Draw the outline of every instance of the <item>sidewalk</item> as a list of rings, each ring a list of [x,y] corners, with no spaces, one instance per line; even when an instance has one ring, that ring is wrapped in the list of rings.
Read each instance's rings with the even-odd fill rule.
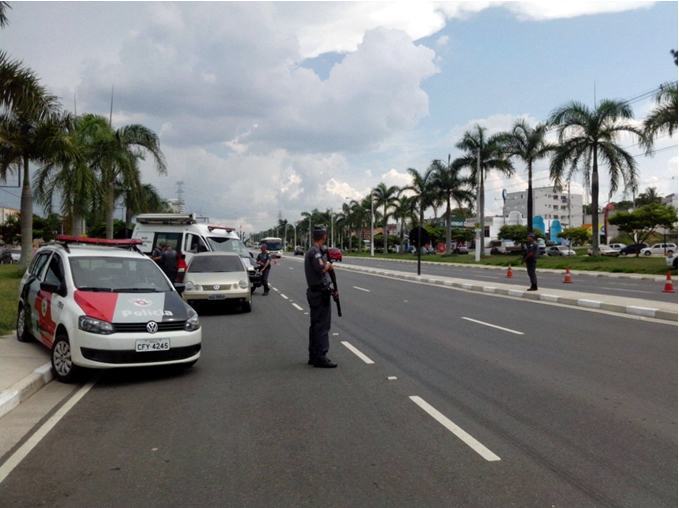
[[[335,265],[336,268],[387,276],[410,281],[415,281],[456,288],[487,293],[506,295],[514,297],[557,303],[578,307],[592,308],[632,315],[648,317],[677,322],[677,302],[650,301],[643,299],[559,289],[546,289],[533,292],[517,289],[515,285],[492,282],[485,282],[453,277],[434,275],[422,275],[418,276],[408,272],[341,263]]]
[[[610,272],[583,270],[570,270],[574,275],[586,275],[596,277],[602,277],[624,279],[664,281],[667,275],[659,275],[632,273]],[[430,261],[425,258],[420,262],[423,264],[442,266],[447,266],[496,270],[506,270],[508,266],[490,265],[471,263],[460,263],[441,261]],[[357,260],[384,261],[409,264],[417,263],[416,259],[399,259],[385,258],[377,256],[373,257],[365,256],[355,256],[346,256],[346,260],[357,259]],[[563,274],[564,270],[540,267],[540,272],[556,273]],[[676,282],[678,280],[677,276],[672,276],[672,280]]]
[[[52,380],[52,374],[48,351],[38,343],[20,343],[14,335],[0,336],[0,418],[34,394]]]

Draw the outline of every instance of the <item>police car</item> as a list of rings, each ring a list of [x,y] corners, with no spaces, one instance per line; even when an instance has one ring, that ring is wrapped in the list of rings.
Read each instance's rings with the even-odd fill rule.
[[[39,248],[21,280],[17,318],[17,338],[21,341],[37,340],[50,349],[52,366],[56,377],[65,382],[73,380],[83,368],[109,368],[180,364],[189,367],[199,359],[201,348],[201,330],[197,313],[183,301],[178,291],[155,263],[137,250],[138,240],[108,240],[59,236],[56,242]]]

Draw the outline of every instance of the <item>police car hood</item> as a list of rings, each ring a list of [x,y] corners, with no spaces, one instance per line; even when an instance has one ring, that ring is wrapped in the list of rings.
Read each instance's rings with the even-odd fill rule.
[[[122,293],[92,292],[76,290],[74,294],[75,301],[85,314],[91,317],[113,323],[129,323],[155,321],[159,322],[168,321],[184,321],[188,319],[187,307],[176,291],[145,293]]]

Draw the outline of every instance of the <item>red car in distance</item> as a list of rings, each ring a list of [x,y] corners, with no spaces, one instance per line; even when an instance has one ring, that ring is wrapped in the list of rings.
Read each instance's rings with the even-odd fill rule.
[[[338,261],[341,262],[342,260],[342,251],[338,248],[337,248],[332,247],[328,249],[328,259],[332,262]]]

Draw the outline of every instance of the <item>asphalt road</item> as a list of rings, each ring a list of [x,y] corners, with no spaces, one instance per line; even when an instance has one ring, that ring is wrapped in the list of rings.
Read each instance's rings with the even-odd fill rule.
[[[331,371],[306,366],[307,318],[301,262],[285,259],[272,271],[271,280],[277,291],[265,297],[258,293],[252,314],[203,308],[204,354],[193,370],[181,373],[156,370],[107,372],[0,486],[0,506],[577,506],[677,506],[677,327],[671,325],[339,271],[344,317],[334,319],[331,355],[341,366]],[[368,364],[340,343],[347,341],[375,364]]]
[[[662,293],[664,283],[660,281],[643,280],[624,278],[599,277],[581,274],[573,274],[573,284],[563,284],[563,274],[545,272],[540,270],[540,264],[538,260],[538,287],[547,288],[566,289],[591,293],[608,294],[624,297],[673,302],[677,302],[677,294]],[[492,281],[516,285],[522,289],[530,285],[524,266],[512,266],[513,278],[509,279],[505,277],[505,270],[455,266],[447,265],[443,263],[435,265],[427,263],[421,263],[421,273],[427,275],[439,275],[463,278],[485,282]],[[344,262],[352,264],[404,271],[416,273],[416,264],[379,259],[358,259],[351,257],[345,257]]]

